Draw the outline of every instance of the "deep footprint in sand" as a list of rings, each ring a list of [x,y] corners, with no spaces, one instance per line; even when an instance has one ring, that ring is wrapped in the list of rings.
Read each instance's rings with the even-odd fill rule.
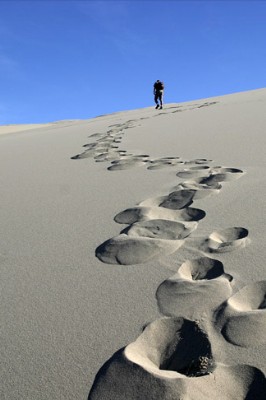
[[[208,187],[211,189],[221,189],[222,187],[220,183],[221,180],[218,179],[218,174],[211,174],[208,176],[196,178],[195,177],[194,181],[196,184],[201,185],[206,188]]]
[[[204,198],[214,194],[218,194],[219,193],[221,188],[222,188],[220,184],[211,185],[202,184],[200,183],[196,180],[188,180],[182,182],[173,188],[172,190],[176,191],[183,190],[194,190],[195,192],[194,197],[193,195],[193,200],[196,200]],[[200,182],[201,180],[203,178],[200,178]]]
[[[96,143],[87,144],[83,146],[87,149],[83,152],[74,156],[70,158],[72,159],[83,159],[92,157],[96,158],[101,156],[104,154],[108,155],[113,152],[113,148],[117,147],[112,144],[116,141],[112,140],[102,140],[104,141],[99,141]]]
[[[155,400],[172,400],[176,399],[207,400],[217,399],[222,400],[245,400],[250,399],[263,400],[266,388],[265,376],[259,369],[246,365],[228,366],[215,362],[209,337],[207,333],[197,321],[181,318],[161,318],[149,324],[135,342],[131,343],[124,349],[119,350],[99,371],[89,395],[88,400],[101,400],[105,399],[128,400],[144,399]]]
[[[192,260],[188,260],[183,263],[176,274],[164,281],[157,289],[156,296],[159,310],[163,315],[172,316],[177,316],[182,315],[188,318],[201,318],[204,313],[212,311],[232,294],[232,276],[224,272],[223,264],[217,260],[205,257]]]
[[[83,147],[87,149],[87,150],[94,149],[97,147],[97,143],[88,143],[90,144],[86,144],[81,147]]]
[[[138,155],[128,154],[125,153],[120,155],[120,158],[115,160],[111,162],[111,166],[107,168],[110,171],[123,170],[135,167],[136,166],[144,166],[149,156],[145,154]]]
[[[185,162],[186,165],[190,165],[194,164],[196,165],[209,164],[207,163],[212,162],[212,160],[208,159],[210,160],[203,158],[197,158],[199,159],[195,159],[188,161]]]
[[[212,253],[221,253],[231,251],[240,248],[245,247],[248,242],[248,230],[244,228],[240,227],[233,227],[225,229],[214,231],[209,236],[203,243],[201,247],[203,251],[206,251]]]
[[[120,153],[117,151],[107,151],[109,152],[102,153],[94,157],[95,162],[100,162],[111,161],[118,160],[120,157]]]
[[[199,185],[209,186],[217,189],[221,187],[220,182],[228,182],[233,181],[240,178],[245,173],[241,170],[232,168],[220,167],[213,167],[215,168],[206,169],[206,173],[202,173],[201,176],[196,177],[196,175],[200,175],[198,171],[191,170],[185,170],[177,173],[177,176],[184,178],[194,177],[196,178],[194,182]]]
[[[175,191],[169,194],[159,205],[161,207],[167,208],[175,210],[179,210],[186,207],[190,206],[193,202],[193,198],[195,194],[195,190],[187,189],[189,190],[183,189],[185,190],[181,190]]]
[[[96,152],[93,150],[88,150],[90,151],[85,151],[81,153],[71,157],[71,159],[75,160],[78,159],[93,158],[95,156]]]
[[[172,253],[182,246],[184,242],[183,240],[177,240],[155,239],[147,237],[131,237],[125,234],[121,234],[108,240],[99,246],[96,250],[96,257],[102,262],[110,264],[115,264],[130,265],[144,263],[161,256]]]
[[[153,160],[150,160],[146,169],[153,170],[159,169],[167,167],[172,167],[178,165],[184,164],[184,162],[178,157],[166,157],[162,158]]]
[[[114,218],[115,222],[122,224],[132,224],[136,222],[147,221],[153,219],[162,219],[176,221],[198,221],[204,218],[206,214],[203,210],[189,207],[181,210],[173,210],[155,206],[154,207],[142,206],[138,206],[131,208],[127,209],[117,214]]]
[[[170,194],[145,200],[140,203],[140,205],[145,206],[155,206],[173,210],[180,210],[189,207],[193,202],[193,198],[196,192],[195,190],[187,189],[182,190],[182,189],[170,193]]]
[[[196,222],[190,222],[186,223],[186,224],[174,221],[161,219],[153,219],[148,221],[138,222],[133,224],[121,232],[126,234],[131,237],[144,237],[161,239],[174,240],[181,240],[185,238],[191,234],[197,227],[198,223]]]
[[[221,329],[221,332],[226,340],[231,343],[239,346],[248,347],[257,346],[266,343],[266,281],[264,280],[247,285],[232,296],[219,308],[216,314],[218,325]]]
[[[233,168],[220,167],[220,168],[213,169],[213,175],[217,182],[229,182],[238,179],[243,176],[244,173],[245,172],[239,169]]]
[[[177,318],[168,318],[164,317],[153,322],[147,326],[137,340],[126,347],[125,354],[129,360],[138,364],[151,373],[155,373],[166,378],[177,374],[185,377],[197,377],[207,375],[212,372],[215,367],[210,342],[207,334],[200,326],[198,322],[186,319],[181,317]]]
[[[110,170],[108,171],[113,171],[124,170],[136,167],[137,166],[141,166],[145,165],[145,161],[134,159],[130,160],[119,160],[106,169]]]
[[[213,175],[209,175],[207,176],[203,176],[196,178],[192,180],[187,180],[183,182],[182,182],[177,186],[181,186],[195,188],[195,190],[201,190],[205,189],[214,190],[219,190],[223,187],[222,186],[216,179]]]
[[[203,176],[201,175],[207,176],[210,170],[210,167],[206,165],[207,166],[202,166],[192,167],[188,169],[186,168],[180,171],[176,174],[178,177],[183,179],[183,178],[187,179],[188,178],[193,178]]]

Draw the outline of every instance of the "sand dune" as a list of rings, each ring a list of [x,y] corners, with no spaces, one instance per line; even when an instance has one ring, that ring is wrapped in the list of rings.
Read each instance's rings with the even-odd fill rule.
[[[178,104],[166,104],[162,111],[149,108],[111,114],[84,121],[61,121],[51,124],[9,127],[0,127],[1,136],[0,157],[2,191],[0,212],[1,320],[2,324],[1,399],[39,399],[141,400],[145,399],[240,400],[264,399],[266,390],[265,309],[266,287],[264,228],[265,203],[266,89]]]

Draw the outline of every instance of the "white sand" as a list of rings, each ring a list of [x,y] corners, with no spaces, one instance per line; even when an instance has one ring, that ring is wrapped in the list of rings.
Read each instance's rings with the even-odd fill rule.
[[[24,124],[18,125],[14,124],[16,125],[4,125],[0,126],[0,135],[14,133],[40,128],[49,126],[49,124]]]
[[[72,121],[58,121],[50,123],[40,124],[18,124],[0,125],[0,135],[4,135],[14,133],[18,133],[26,131],[39,129],[42,128],[51,128],[60,126],[61,127],[64,125],[68,125],[77,121],[73,120],[75,121],[70,120]]]
[[[162,111],[149,108],[112,114],[85,121],[64,121],[50,124],[0,127],[0,148],[1,190],[0,214],[1,320],[1,399],[15,400],[86,399],[108,400],[119,399],[202,399],[263,399],[265,395],[266,268],[265,224],[266,166],[266,88],[243,93],[180,104],[167,104]]]

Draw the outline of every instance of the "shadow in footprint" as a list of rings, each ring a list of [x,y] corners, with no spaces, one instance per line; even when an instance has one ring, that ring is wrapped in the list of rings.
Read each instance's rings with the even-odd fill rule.
[[[159,399],[170,400],[181,398],[187,398],[197,400],[229,399],[250,400],[264,400],[265,389],[266,385],[263,373],[256,368],[246,365],[228,366],[214,362],[210,341],[206,332],[200,326],[198,322],[181,318],[161,318],[147,325],[137,340],[114,354],[103,366],[97,374],[87,400],[100,400],[107,399],[125,400],[148,399],[155,400]]]
[[[155,170],[167,167],[172,167],[178,165],[184,164],[184,163],[181,159],[180,161],[180,157],[163,157],[163,158],[151,160],[149,160],[149,163],[147,169],[150,170]]]
[[[202,245],[202,250],[212,253],[221,253],[230,251],[246,246],[247,243],[248,231],[247,229],[240,227],[234,227],[212,232]]]
[[[181,190],[175,191],[169,194],[159,205],[161,207],[175,210],[179,210],[190,206],[193,202],[193,198],[196,192],[195,190],[187,189],[189,190],[183,189],[185,190]]]
[[[110,171],[124,170],[136,167],[136,166],[140,166],[145,165],[145,162],[140,160],[134,159],[130,160],[121,160],[114,163],[114,164],[107,168]]]
[[[162,318],[153,322],[147,326],[137,340],[126,347],[125,354],[131,361],[141,365],[146,370],[152,372],[157,371],[157,374],[163,377],[173,376],[172,372],[188,377],[197,377],[209,374],[215,367],[211,349],[211,345],[206,332],[201,328],[197,322],[189,320],[180,317],[178,318]]]
[[[203,158],[197,158],[199,159],[195,159],[188,161],[185,162],[186,165],[196,164],[197,165],[207,164],[213,160],[208,159],[210,160]]]
[[[228,182],[233,181],[240,178],[244,173],[245,172],[239,169],[233,168],[219,167],[221,168],[214,168],[213,171],[213,175],[214,179],[218,182]]]
[[[221,186],[220,184],[213,185],[211,186],[203,184],[197,182],[197,180],[188,180],[182,182],[173,188],[173,190],[194,190],[195,192],[194,197],[193,195],[193,200],[196,200],[204,198],[209,196],[215,194],[219,193]],[[200,180],[202,179],[201,177]]]

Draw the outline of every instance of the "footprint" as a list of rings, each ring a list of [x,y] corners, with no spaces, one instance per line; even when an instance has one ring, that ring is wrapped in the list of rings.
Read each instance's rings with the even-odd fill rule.
[[[88,143],[90,144],[86,144],[81,147],[85,147],[87,150],[94,149],[97,147],[97,143]]]
[[[166,196],[165,199],[158,206],[162,207],[175,210],[179,210],[186,207],[190,206],[193,202],[193,198],[195,194],[195,191],[190,189],[186,189],[182,190],[175,191]]]
[[[100,138],[104,136],[106,134],[100,133],[95,133],[90,135],[87,137],[96,138],[100,137]]]
[[[94,149],[90,149],[92,150],[85,151],[81,153],[71,157],[71,159],[75,160],[78,159],[92,158],[97,154]]]
[[[172,240],[181,240],[185,238],[191,234],[197,227],[198,223],[196,222],[190,222],[186,224],[174,221],[161,219],[153,219],[148,221],[138,222],[125,229],[122,233],[126,233],[129,237],[143,237]]]
[[[181,160],[180,161],[180,157],[163,157],[163,158],[151,160],[149,162],[149,166],[146,168],[150,170],[157,169],[159,169],[167,167],[172,167],[180,164],[180,165],[185,163]]]
[[[242,170],[230,168],[220,167],[215,167],[217,168],[210,169],[210,173],[209,175],[200,177],[195,180],[195,182],[201,185],[205,185],[214,187],[219,188],[221,188],[220,183],[221,182],[227,182],[235,180],[240,178],[244,173]],[[180,178],[181,176],[177,174]],[[190,174],[185,174],[188,175]]]
[[[233,227],[222,230],[218,230],[211,233],[208,238],[204,241],[203,246],[203,250],[213,253],[221,253],[230,251],[246,246],[247,243],[248,231],[247,229],[240,227]]]
[[[239,400],[264,399],[266,386],[265,376],[259,369],[246,365],[227,366],[216,362],[212,353],[212,346],[207,333],[197,321],[180,318],[162,318],[148,325],[136,341],[127,346],[124,351],[125,358],[130,362],[141,367],[144,373],[139,372],[138,386],[134,381],[136,389],[140,384],[140,390],[147,385],[151,388],[150,380],[153,376],[161,380],[162,388],[153,399],[171,400],[175,399],[212,400],[216,398],[222,400],[235,399]],[[175,394],[165,395],[170,383],[175,384],[176,390]],[[149,373],[148,377],[145,372]]]
[[[145,162],[141,160],[135,159],[129,159],[125,160],[121,160],[115,161],[110,167],[106,168],[110,171],[124,170],[129,169],[134,167],[139,166],[145,165]]]
[[[117,223],[124,224],[132,224],[136,222],[145,221],[153,219],[162,219],[176,221],[198,221],[204,218],[206,214],[203,210],[198,209],[189,207],[181,210],[172,210],[160,207],[152,206],[149,207],[141,206],[131,208],[127,209],[117,214],[114,219]]]
[[[147,168],[149,170],[156,170],[174,166],[174,164],[170,162],[152,162],[152,163],[150,162]]]
[[[169,209],[174,210],[180,210],[185,208],[189,206],[193,203],[193,198],[196,192],[195,190],[187,189],[182,189],[172,192],[168,195],[147,199],[140,203],[140,205],[146,206],[150,206],[154,207],[155,206]]]
[[[181,178],[188,178],[201,177],[203,173],[207,176],[209,171],[210,171],[210,167],[206,165],[207,166],[190,167],[192,168],[181,170],[183,171],[179,171],[176,175]]]
[[[221,329],[221,332],[226,340],[231,343],[239,346],[248,347],[258,346],[266,342],[266,281],[264,280],[247,285],[232,296],[217,310],[217,322]]]
[[[184,111],[185,110],[179,109],[171,112],[172,113],[176,113]]]
[[[186,165],[197,164],[195,165],[201,164],[199,165],[203,164],[207,164],[213,160],[209,160],[204,158],[197,158],[199,159],[195,159],[188,161],[185,162]]]
[[[116,127],[120,127],[123,125],[121,124],[113,124],[108,126],[111,128]]]
[[[106,137],[103,138],[96,143],[86,144],[82,147],[84,147],[87,149],[85,151],[75,156],[71,157],[71,159],[81,159],[93,157],[99,160],[104,158],[103,155],[104,153],[106,156],[106,161],[108,158],[110,153],[110,158],[113,157],[112,152],[113,154],[113,149],[117,147],[113,144],[115,140],[111,139],[106,139]]]
[[[181,106],[169,106],[171,107],[167,107],[167,109],[178,109],[183,107]]]
[[[176,274],[162,283],[157,290],[156,295],[159,311],[163,314],[169,316],[177,316],[182,315],[188,318],[201,318],[204,312],[208,312],[213,310],[230,296],[232,292],[231,284],[233,279],[232,276],[224,273],[223,265],[220,261],[205,257],[192,260],[188,260],[183,263]]]
[[[220,192],[221,186],[220,184],[211,185],[202,184],[195,180],[187,180],[189,181],[184,181],[179,184],[172,189],[175,190],[194,190],[195,192],[193,199],[194,200],[201,199],[214,194],[218,194]],[[198,180],[201,182],[202,177]]]
[[[248,365],[241,365],[229,366],[216,362],[213,355],[211,343],[207,333],[197,321],[189,320],[181,317],[177,318],[168,318],[164,317],[148,324],[141,335],[132,343],[115,353],[103,366],[97,374],[87,400],[101,400],[105,399],[128,400],[144,399],[155,400],[159,399],[166,400],[182,399],[201,400],[211,400],[215,399],[224,400],[265,400],[266,381],[264,374],[258,369]]]
[[[97,162],[109,161],[113,161],[118,159],[120,158],[120,154],[116,151],[108,151],[110,152],[102,153],[94,157],[94,160]]]
[[[145,159],[149,158],[149,155],[145,154],[140,154],[138,155],[134,155],[135,158]]]
[[[150,161],[154,163],[161,162],[168,162],[175,163],[173,162],[179,163],[183,163],[183,161],[179,158],[181,157],[175,156],[166,156],[168,157],[163,157],[155,159],[153,159]]]
[[[130,265],[144,263],[149,261],[156,257],[158,257],[166,254],[170,254],[174,252],[183,245],[184,241],[182,240],[175,240],[155,239],[147,237],[131,237],[123,233],[106,241],[96,249],[96,257],[102,262],[110,264],[115,264]]]
[[[210,374],[215,369],[215,364],[212,353],[211,346],[207,333],[201,328],[198,322],[182,318],[172,318],[164,317],[150,323],[136,341],[128,345],[125,349],[125,355],[130,361],[139,365],[145,370],[162,378],[183,377],[198,377]]]
[[[213,168],[212,172],[213,171],[215,179],[218,182],[226,182],[233,181],[240,178],[244,173],[244,171],[239,169],[233,168],[221,167],[217,167],[219,168]]]
[[[207,188],[212,189],[219,190],[222,188],[219,178],[222,179],[222,178],[217,175],[219,174],[212,174],[208,176],[198,177],[200,178],[195,178],[194,182],[197,184],[202,186],[202,188]]]
[[[218,103],[216,102],[207,102],[199,106],[198,107],[198,108],[207,107]]]

